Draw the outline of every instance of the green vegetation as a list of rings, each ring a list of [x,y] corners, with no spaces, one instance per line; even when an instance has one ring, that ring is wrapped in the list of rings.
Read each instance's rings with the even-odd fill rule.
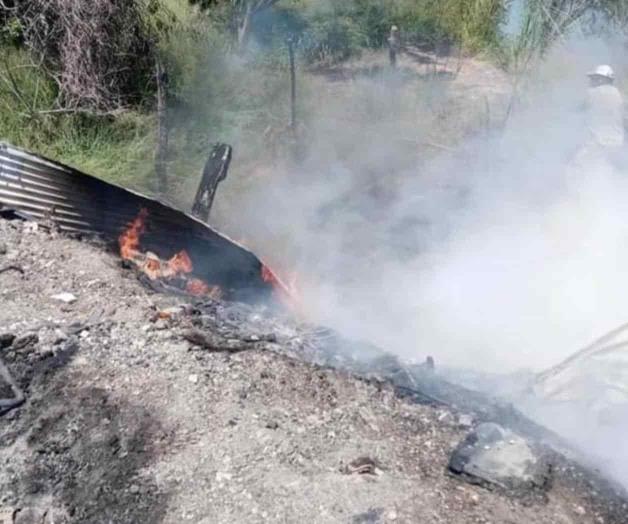
[[[526,63],[534,53],[541,52],[593,7],[617,21],[625,20],[627,14],[614,3],[552,0],[550,7],[540,8],[539,0],[525,0],[527,16],[518,35],[506,38],[502,30],[511,0],[62,0],[97,21],[98,41],[91,50],[74,49],[70,37],[84,29],[69,17],[60,16],[54,0],[34,0],[25,3],[5,0],[0,13],[0,139],[50,156],[116,182],[146,190],[154,189],[154,159],[157,133],[155,64],[162,64],[168,76],[167,117],[170,139],[168,166],[171,190],[175,193],[199,173],[210,142],[221,140],[235,144],[240,164],[251,164],[264,155],[268,129],[279,128],[288,121],[287,67],[286,38],[295,38],[302,75],[307,68],[320,69],[385,46],[391,25],[400,26],[406,45],[451,54],[454,47],[468,53],[500,58],[506,65]],[[302,101],[301,114],[316,110]],[[581,13],[570,8],[575,4],[586,7]]]

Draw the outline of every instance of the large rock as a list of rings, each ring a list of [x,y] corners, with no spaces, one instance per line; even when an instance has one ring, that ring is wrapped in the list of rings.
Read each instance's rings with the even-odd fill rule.
[[[450,458],[449,468],[452,473],[460,475],[471,483],[497,486],[509,490],[523,490],[546,487],[550,472],[549,464],[533,449],[523,437],[494,423],[484,423],[475,428],[457,447]]]

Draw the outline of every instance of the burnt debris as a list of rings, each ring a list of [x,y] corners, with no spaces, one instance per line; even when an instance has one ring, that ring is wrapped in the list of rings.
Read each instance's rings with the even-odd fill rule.
[[[620,523],[625,515],[625,494],[556,453],[547,455],[552,468],[551,485],[523,487],[535,495],[522,501],[505,501],[499,484],[487,483],[483,492],[460,482],[466,475],[445,475],[452,446],[485,420],[499,421],[504,430],[520,435],[536,454],[535,428],[512,409],[448,383],[439,375],[443,366],[424,361],[410,366],[371,344],[345,339],[331,330],[309,325],[271,307],[207,299],[196,301],[147,292],[115,264],[115,259],[90,241],[76,242],[46,228],[30,228],[28,222],[0,222],[7,264],[18,260],[28,272],[25,280],[12,271],[2,275],[0,289],[13,304],[4,311],[0,354],[28,401],[0,419],[3,468],[0,483],[6,505],[24,508],[46,505],[54,509],[56,523],[66,510],[74,522],[158,522],[166,509],[180,515],[189,508],[169,504],[168,495],[183,489],[203,494],[193,520],[201,520],[214,506],[235,504],[226,492],[235,483],[263,482],[265,468],[290,465],[306,479],[319,472],[340,486],[379,488],[398,479],[407,486],[410,481],[439,501],[443,521],[453,506],[461,510],[460,519],[471,522],[492,503],[519,510],[518,522],[535,522],[534,515],[551,515],[557,506],[544,505],[544,495],[578,503],[592,520]],[[362,522],[384,520],[424,521],[419,504],[397,506],[381,492],[345,510],[342,516]],[[243,457],[232,471],[213,471],[214,460],[201,461],[215,446],[226,446],[222,456]],[[164,464],[182,480],[173,485],[169,476],[142,475]],[[25,438],[32,453],[16,456],[12,445]],[[307,481],[296,495],[305,505],[313,499]],[[191,435],[201,436],[208,445],[189,445]],[[293,505],[292,493],[277,513]],[[14,397],[5,384],[0,397]],[[174,463],[181,450],[186,460]]]
[[[273,298],[276,284],[264,277],[264,265],[253,253],[222,235],[197,218],[177,210],[162,202],[109,183],[64,165],[6,144],[0,144],[0,205],[13,217],[28,217],[41,222],[51,223],[62,232],[97,235],[103,238],[115,249],[119,237],[137,217],[142,210],[146,210],[147,218],[142,243],[144,249],[165,260],[182,251],[188,254],[194,268],[193,276],[213,286],[219,286],[226,298],[248,302],[266,301]],[[217,145],[204,172],[194,213],[202,217],[208,216],[218,182],[225,177],[231,155],[231,146]]]

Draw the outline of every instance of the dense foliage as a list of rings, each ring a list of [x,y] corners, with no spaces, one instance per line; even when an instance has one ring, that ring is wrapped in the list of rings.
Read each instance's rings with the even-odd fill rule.
[[[168,75],[168,120],[171,131],[170,167],[175,176],[197,171],[210,139],[245,140],[251,157],[261,149],[264,130],[283,118],[285,112],[286,66],[286,39],[296,40],[299,67],[329,66],[369,50],[385,47],[391,25],[399,25],[405,45],[448,53],[453,47],[465,53],[501,57],[506,66],[524,64],[578,24],[594,31],[613,26],[615,33],[626,25],[627,0],[143,0],[1,0],[0,7],[0,138],[49,154],[111,178],[142,185],[152,177],[155,141],[156,65],[161,63]],[[514,4],[522,14],[517,32],[506,34],[503,30]]]

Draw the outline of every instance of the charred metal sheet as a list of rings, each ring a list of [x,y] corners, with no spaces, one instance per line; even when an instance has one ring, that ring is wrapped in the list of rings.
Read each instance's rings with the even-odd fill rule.
[[[187,251],[194,265],[194,275],[212,285],[220,285],[228,298],[249,301],[268,298],[274,286],[265,276],[264,265],[254,254],[197,219],[160,202],[140,194],[106,182],[72,168],[0,142],[0,205],[27,214],[37,220],[54,222],[62,231],[100,234],[117,248],[117,238],[138,215],[141,209],[147,209],[146,231],[142,238],[142,247],[166,259],[183,249]]]
[[[192,215],[204,222],[208,221],[210,212],[219,183],[226,178],[232,156],[232,147],[228,145],[219,143],[214,145],[203,170],[201,181],[194,202],[192,209]]]

